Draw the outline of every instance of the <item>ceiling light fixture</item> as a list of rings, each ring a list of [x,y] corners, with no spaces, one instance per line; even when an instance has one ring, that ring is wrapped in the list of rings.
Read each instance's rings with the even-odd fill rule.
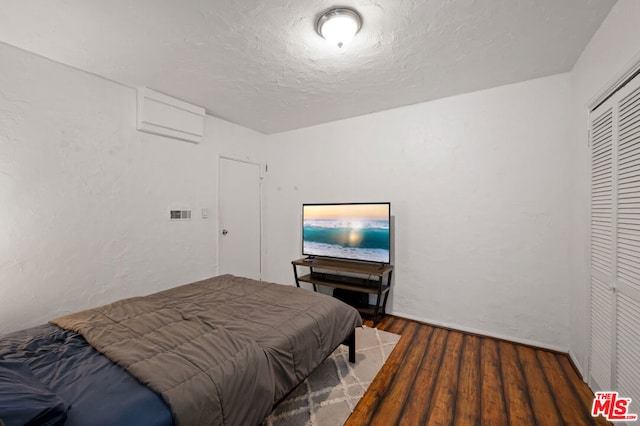
[[[322,37],[331,43],[341,48],[347,43],[353,39],[360,29],[362,25],[362,20],[360,16],[355,10],[348,8],[334,8],[324,12],[317,21],[316,30]]]

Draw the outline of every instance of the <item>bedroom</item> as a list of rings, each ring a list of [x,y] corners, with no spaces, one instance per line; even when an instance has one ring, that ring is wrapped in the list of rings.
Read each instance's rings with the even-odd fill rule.
[[[630,0],[617,2],[571,67],[537,78],[286,132],[267,134],[208,115],[205,121],[205,140],[197,146],[135,131],[135,89],[13,47],[14,36],[36,44],[48,38],[32,39],[13,26],[4,12],[0,28],[0,204],[0,334],[36,325],[63,314],[205,278],[218,273],[217,164],[219,155],[270,165],[263,185],[263,280],[292,284],[290,261],[299,255],[299,209],[303,202],[390,201],[395,219],[395,281],[389,310],[396,315],[568,352],[579,369],[586,369],[589,343],[588,289],[589,157],[586,137],[588,104],[639,60],[637,23],[640,19],[640,5]],[[166,217],[167,209],[184,206],[198,213],[191,222],[171,223]],[[61,51],[64,55],[92,58],[91,51]],[[46,13],[33,19],[44,28]],[[200,208],[211,212],[207,220],[200,217]]]

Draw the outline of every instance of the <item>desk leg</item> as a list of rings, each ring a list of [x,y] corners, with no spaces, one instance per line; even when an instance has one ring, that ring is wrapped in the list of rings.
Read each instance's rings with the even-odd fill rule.
[[[391,282],[392,272],[394,271],[390,271],[388,275],[387,281],[387,285],[389,289],[385,295],[384,302],[383,300],[382,310],[383,314],[386,314],[386,306],[388,297],[391,290]]]
[[[344,343],[348,345],[349,349],[349,362],[351,363],[355,363],[356,359],[356,335],[355,328]]]
[[[312,284],[314,291],[314,292],[318,292],[317,287],[315,283],[312,283]],[[309,267],[310,274],[313,275],[313,267]]]
[[[378,290],[376,300],[376,304],[374,310],[373,318],[373,322],[374,328],[377,322],[377,318],[380,308],[381,297],[383,281],[383,276],[380,276],[378,282]],[[386,303],[386,298],[385,301]]]
[[[294,276],[296,285],[299,289],[300,287],[300,286],[297,273],[297,269],[296,265],[292,265],[293,267]]]

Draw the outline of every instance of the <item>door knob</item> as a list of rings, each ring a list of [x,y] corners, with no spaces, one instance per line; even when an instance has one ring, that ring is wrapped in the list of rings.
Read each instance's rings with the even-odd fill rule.
[[[222,235],[226,235],[228,234],[228,230],[227,229],[223,229],[222,231]]]

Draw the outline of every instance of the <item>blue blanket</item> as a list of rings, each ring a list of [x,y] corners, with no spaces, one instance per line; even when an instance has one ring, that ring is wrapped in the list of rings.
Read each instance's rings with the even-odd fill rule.
[[[33,376],[43,384],[42,388],[47,389],[67,404],[66,421],[65,425],[72,426],[79,425],[173,425],[171,412],[161,397],[140,383],[126,372],[94,349],[79,334],[61,329],[51,324],[47,324],[5,335],[0,337],[0,360],[15,361],[17,363],[5,362],[4,365],[28,365]],[[15,386],[15,378],[10,380],[0,381],[0,419],[4,410],[17,410],[15,399],[17,392],[12,392],[11,386]],[[33,403],[29,401],[29,395],[24,395],[23,401],[26,409],[33,408]],[[9,400],[2,401],[2,395],[10,395],[12,399],[8,408]],[[11,373],[20,374],[19,369],[15,368]]]

